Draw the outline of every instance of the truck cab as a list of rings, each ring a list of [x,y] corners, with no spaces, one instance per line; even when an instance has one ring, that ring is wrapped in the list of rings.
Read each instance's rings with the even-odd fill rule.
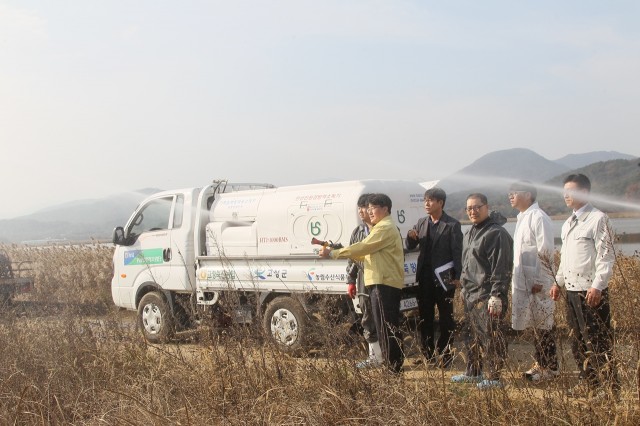
[[[193,231],[194,216],[190,214],[200,192],[198,188],[161,192],[145,199],[138,207],[124,228],[116,228],[114,239],[115,246],[114,265],[115,273],[112,282],[112,296],[116,305],[135,310],[143,295],[150,290],[165,292],[187,292],[193,290],[193,281],[187,266],[194,264]]]
[[[139,204],[124,227],[116,227],[113,234],[114,252],[114,274],[111,287],[113,300],[117,306],[127,309],[138,310],[138,322],[146,338],[151,341],[166,340],[174,331],[191,326],[189,307],[193,307],[191,300],[195,294],[195,262],[197,253],[205,254],[205,227],[209,217],[209,210],[217,195],[226,191],[273,186],[269,184],[240,184],[230,185],[225,181],[216,181],[205,187],[163,191],[148,197]]]

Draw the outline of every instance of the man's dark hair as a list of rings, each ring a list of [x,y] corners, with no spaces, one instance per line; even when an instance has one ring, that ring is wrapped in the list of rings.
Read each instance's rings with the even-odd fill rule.
[[[510,187],[510,191],[527,192],[531,193],[531,202],[535,202],[537,195],[537,188],[533,184],[533,183],[527,180],[521,180],[523,181],[514,182]]]
[[[432,199],[440,201],[444,202],[443,203],[443,209],[446,202],[446,192],[442,189],[438,187],[434,187],[425,191],[424,195],[424,199]]]
[[[370,196],[373,194],[369,193],[363,193],[365,194],[361,194],[358,199],[357,204],[358,207],[367,207],[369,203],[368,201]]]
[[[591,189],[591,183],[588,177],[583,174],[571,174],[565,178],[563,182],[563,184],[565,184],[571,182],[576,183],[578,187],[582,189],[586,189],[589,193]]]
[[[484,205],[488,204],[487,196],[481,193],[472,193],[467,196],[466,200],[472,199],[479,199]]]
[[[391,214],[392,202],[390,198],[390,197],[385,194],[381,193],[374,193],[376,194],[371,194],[368,200],[369,205],[379,206],[382,207],[388,207],[389,214],[390,212]]]

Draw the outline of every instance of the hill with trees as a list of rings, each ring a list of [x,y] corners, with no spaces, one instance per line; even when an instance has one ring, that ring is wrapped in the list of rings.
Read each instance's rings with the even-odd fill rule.
[[[615,151],[595,151],[593,152],[574,154],[570,154],[553,161],[556,163],[564,166],[572,170],[587,166],[594,163],[618,159],[633,160],[635,157],[631,155],[622,153]]]

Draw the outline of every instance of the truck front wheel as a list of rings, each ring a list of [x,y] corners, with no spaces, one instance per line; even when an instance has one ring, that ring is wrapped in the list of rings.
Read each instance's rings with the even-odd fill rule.
[[[263,317],[263,328],[266,335],[273,339],[278,346],[286,352],[292,353],[296,353],[303,349],[305,344],[308,339],[309,329],[309,322],[305,311],[300,303],[291,297],[278,297],[268,304]]]
[[[149,292],[142,297],[138,307],[138,325],[146,340],[151,343],[160,343],[168,341],[174,333],[174,324],[173,317],[167,302],[161,293],[157,292]]]

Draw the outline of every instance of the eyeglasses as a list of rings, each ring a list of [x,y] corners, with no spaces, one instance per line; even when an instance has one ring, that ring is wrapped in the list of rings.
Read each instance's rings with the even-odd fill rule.
[[[474,212],[478,212],[480,209],[481,208],[485,206],[486,205],[478,205],[474,206],[470,206],[464,209],[468,213]]]
[[[513,191],[508,193],[508,197],[511,198],[515,197],[516,195],[521,194],[526,192],[528,191]]]

